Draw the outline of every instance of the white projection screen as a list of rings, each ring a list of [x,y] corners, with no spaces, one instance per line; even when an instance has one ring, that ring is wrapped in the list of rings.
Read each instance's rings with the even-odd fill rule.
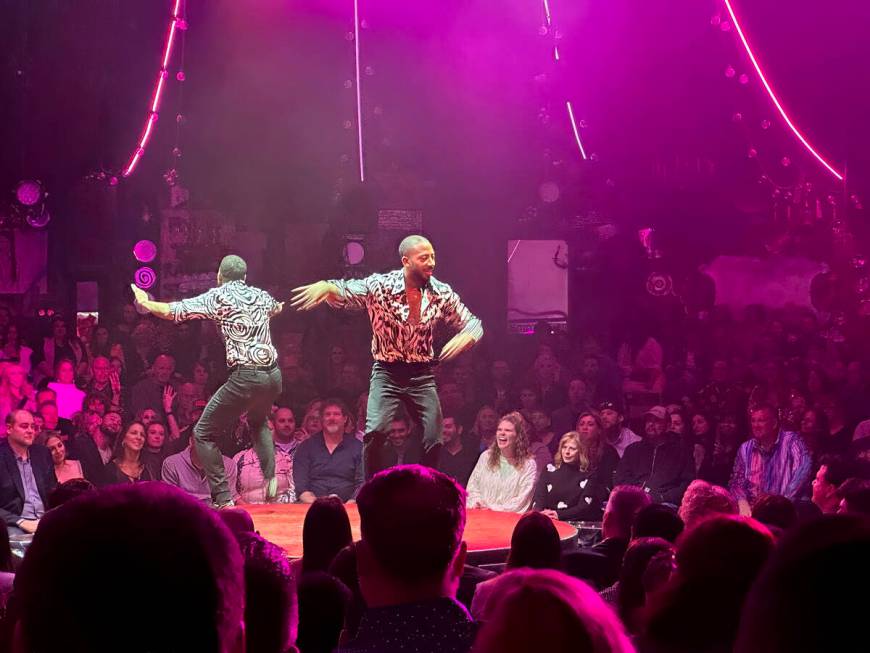
[[[555,326],[567,326],[569,297],[568,250],[565,240],[509,240],[507,248],[507,311],[508,331],[514,333],[530,333],[538,320],[545,319]]]

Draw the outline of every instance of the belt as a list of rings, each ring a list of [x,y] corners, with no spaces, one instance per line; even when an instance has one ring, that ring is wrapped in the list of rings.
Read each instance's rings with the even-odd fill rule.
[[[228,369],[232,372],[239,370],[271,371],[278,367],[277,362],[273,362],[272,364],[266,365],[240,364],[233,365]]]

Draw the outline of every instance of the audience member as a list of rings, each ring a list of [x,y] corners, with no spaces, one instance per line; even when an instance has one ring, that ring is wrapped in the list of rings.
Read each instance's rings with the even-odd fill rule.
[[[64,359],[70,361],[75,369],[86,359],[86,353],[78,337],[70,337],[66,319],[56,315],[51,323],[52,335],[43,339],[43,347],[38,353],[38,360],[44,364],[46,371],[55,370],[58,362]]]
[[[247,533],[237,537],[244,562],[244,601],[245,653],[277,653],[294,652],[299,620],[297,609],[297,596],[289,561],[281,548],[254,533]]]
[[[46,515],[15,579],[16,651],[123,651],[133,653],[168,650],[231,653],[245,651],[244,592],[243,560],[235,540],[216,515],[167,485],[153,483],[117,487],[109,491],[90,492]],[[123,600],[114,600],[119,590],[119,570],[127,568],[135,561],[134,591],[127,592]],[[131,615],[148,614],[160,605],[160,618],[130,633]]]
[[[570,432],[562,436],[554,462],[546,466],[538,482],[535,498],[535,509],[554,519],[579,521],[584,520],[595,521],[599,519],[611,487],[614,470],[619,459],[614,449],[604,442],[599,418],[591,413],[584,413],[578,421],[582,432]]]
[[[237,471],[237,486],[235,493],[240,503],[259,504],[267,503],[267,484],[263,474],[258,455],[252,446],[237,453],[233,458],[233,463]],[[295,487],[293,480],[293,460],[289,454],[277,444],[277,430],[271,417],[268,421],[275,446],[275,477],[277,485],[277,494],[271,501],[295,503],[296,499]]]
[[[725,413],[720,415],[719,420],[716,424],[714,434],[705,450],[698,474],[699,478],[715,485],[724,487],[729,484],[737,452],[741,443],[741,438],[738,428],[736,414]]]
[[[644,582],[648,564],[655,556],[670,556],[672,560],[675,552],[672,542],[660,538],[646,537],[633,540],[626,551],[618,580],[615,584],[601,593],[603,598],[614,605],[627,631],[634,636],[641,633],[645,627],[646,613],[654,603],[647,602],[649,586]]]
[[[51,455],[45,447],[32,443],[35,435],[32,415],[28,410],[16,409],[6,416],[7,437],[0,444],[0,513],[10,534],[35,533],[44,514],[49,494],[57,484]]]
[[[345,433],[344,429],[347,418],[347,409],[340,400],[329,399],[323,402],[321,409],[322,430],[301,443],[295,451],[293,465],[294,485],[298,500],[303,503],[313,503],[316,498],[335,494],[344,502],[354,499],[363,481],[362,456],[362,443],[353,436]]]
[[[45,440],[45,445],[51,455],[52,460],[54,467],[54,471],[57,483],[61,484],[69,480],[84,478],[81,463],[77,460],[71,460],[67,458],[67,453],[65,444],[59,435],[52,434]]]
[[[640,437],[624,425],[624,414],[618,404],[612,401],[606,401],[598,405],[598,412],[601,419],[605,437],[608,443],[613,446],[617,453],[621,458],[628,446],[641,441]]]
[[[683,497],[678,513],[687,530],[704,520],[715,515],[733,515],[738,514],[738,508],[735,500],[725,488],[714,486],[703,480],[698,479],[691,482]]]
[[[422,462],[423,450],[421,441],[412,435],[410,418],[404,412],[400,412],[391,420],[388,432],[377,457],[379,468],[373,471],[377,471],[398,465],[413,464],[418,464]]]
[[[166,428],[162,423],[155,421],[148,425],[145,434],[145,444],[141,456],[143,462],[148,469],[151,479],[155,480],[159,480],[163,462],[168,454],[168,450],[166,434]]]
[[[292,458],[296,448],[304,438],[299,437],[305,433],[301,429],[297,429],[295,416],[292,409],[285,407],[279,407],[274,413],[271,420],[274,425],[274,430],[273,434],[276,450],[282,451]]]
[[[490,448],[482,453],[469,479],[467,502],[469,508],[496,510],[506,512],[525,512],[531,505],[537,475],[535,462],[529,450],[529,443],[524,419],[521,414],[516,412],[505,415],[499,422],[495,439]]]
[[[581,549],[563,556],[564,569],[573,576],[586,580],[599,589],[603,589],[613,584],[617,579],[623,557],[632,536],[632,527],[640,510],[651,503],[649,494],[634,486],[616,486],[611,493],[604,512],[602,524],[602,541],[587,549]]]
[[[860,649],[865,638],[866,605],[860,598],[870,583],[870,566],[866,563],[870,552],[870,521],[862,515],[832,515],[798,526],[785,536],[746,598],[734,651],[738,653],[791,653],[797,651],[848,651]]]
[[[686,488],[694,477],[694,462],[690,451],[677,435],[666,431],[668,418],[665,408],[661,406],[654,406],[644,416],[645,435],[644,439],[629,446],[620,461],[616,471],[615,483],[619,485],[634,485],[642,488],[654,501],[679,505]]]
[[[633,653],[634,649],[614,613],[591,588],[580,581],[553,570],[516,569],[498,578],[492,593],[497,599],[492,609],[491,618],[483,627],[473,649],[474,653],[524,653],[537,650],[545,650],[549,653],[574,653],[578,651],[593,653]]]
[[[729,652],[733,648],[744,598],[773,549],[773,537],[766,527],[749,518],[734,516],[714,516],[686,531],[677,543],[676,571],[649,614],[645,632],[641,637],[638,647],[641,651],[679,653]]]
[[[479,453],[477,449],[463,439],[464,428],[455,415],[444,414],[442,420],[442,429],[441,446],[437,451],[437,458],[436,469],[456,480],[462,487],[466,487],[470,476],[479,458]]]
[[[776,495],[761,495],[752,506],[752,518],[765,525],[776,535],[791,528],[798,520],[798,515],[794,503],[788,498]]]
[[[838,489],[838,495],[841,499],[838,511],[841,514],[853,514],[870,515],[870,481],[854,478],[845,481]]]
[[[132,386],[131,397],[131,409],[134,414],[138,414],[148,408],[155,412],[155,418],[166,424],[167,416],[164,406],[164,395],[167,385],[171,384],[175,368],[175,362],[172,356],[165,354],[160,354],[154,360],[148,376]]]
[[[344,505],[338,497],[330,496],[316,499],[306,513],[302,528],[303,550],[302,559],[293,562],[298,568],[298,575],[313,572],[326,572],[339,552],[353,542],[349,518]]]
[[[296,646],[300,653],[332,653],[338,646],[346,615],[352,599],[351,591],[338,579],[322,571],[313,571],[305,574],[297,583],[299,625]]]
[[[57,360],[55,367],[55,380],[48,383],[48,388],[55,392],[59,418],[69,419],[82,410],[86,393],[75,386],[75,369],[73,363],[68,359]]]
[[[192,443],[187,448],[177,454],[170,455],[164,460],[161,472],[161,480],[180,489],[199,501],[211,505],[211,493],[205,471]],[[222,456],[229,489],[234,490],[237,486],[237,476],[236,467],[228,457]]]
[[[491,446],[494,441],[499,421],[499,415],[491,405],[484,405],[478,410],[475,421],[469,434],[468,442],[478,448],[478,453],[487,450]],[[460,419],[460,424],[462,418],[460,415],[454,414],[456,418]]]
[[[550,519],[540,513],[531,512],[523,515],[517,523],[512,534],[510,549],[505,567],[506,571],[519,568],[550,569],[561,569],[561,544],[558,532]],[[497,577],[478,584],[472,600],[471,613],[476,621],[487,621],[490,616],[491,592],[497,581]]]
[[[96,490],[96,486],[85,478],[75,478],[59,484],[49,493],[47,506],[48,510],[52,510],[82,494]]]
[[[466,545],[462,538],[465,525],[465,493],[453,480],[437,471],[418,466],[400,466],[377,474],[363,486],[358,497],[362,539],[355,545],[360,586],[367,605],[355,639],[338,649],[339,653],[348,653],[408,651],[447,653],[463,653],[470,650],[476,634],[476,627],[465,608],[454,599],[466,556]]]
[[[775,494],[794,499],[809,480],[811,469],[810,456],[800,437],[795,433],[780,430],[775,407],[768,404],[759,404],[750,409],[752,438],[740,446],[735,462],[729,489],[737,500],[741,515],[748,515],[752,503],[762,494]]]
[[[840,498],[837,493],[838,488],[851,476],[851,467],[844,458],[836,456],[823,456],[819,462],[819,468],[812,482],[812,502],[819,507],[823,514],[832,514],[837,512],[840,504]]]
[[[106,466],[104,478],[107,484],[124,484],[155,480],[146,465],[142,454],[145,446],[145,426],[139,422],[132,422],[126,428],[115,444],[112,459]]]
[[[685,524],[676,510],[669,506],[662,504],[649,504],[639,510],[632,525],[632,539],[645,538],[658,538],[674,543],[685,528]]]
[[[0,437],[6,434],[6,416],[14,410],[25,409],[33,413],[37,407],[32,386],[27,381],[26,372],[21,365],[10,362],[1,362],[0,367]]]
[[[587,386],[585,379],[580,377],[570,379],[567,390],[568,404],[554,411],[551,418],[552,430],[557,438],[574,429],[581,414],[591,410],[588,399]]]

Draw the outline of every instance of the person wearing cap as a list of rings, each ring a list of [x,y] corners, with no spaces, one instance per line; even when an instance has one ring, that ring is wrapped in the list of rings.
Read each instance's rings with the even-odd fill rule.
[[[632,444],[641,441],[641,437],[624,425],[624,415],[619,405],[611,401],[604,401],[598,405],[598,412],[604,428],[604,433],[606,440],[616,451],[620,458],[624,455],[626,448]]]
[[[679,505],[686,489],[695,476],[695,468],[691,450],[675,434],[667,432],[668,418],[666,409],[662,406],[654,406],[644,415],[644,427],[645,437],[627,448],[617,468],[615,484],[640,486],[648,494],[654,502]]]

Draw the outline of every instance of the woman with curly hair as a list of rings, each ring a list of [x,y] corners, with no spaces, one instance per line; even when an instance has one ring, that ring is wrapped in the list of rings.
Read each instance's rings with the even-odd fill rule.
[[[490,447],[482,453],[470,477],[467,488],[468,494],[467,507],[522,513],[529,509],[537,475],[535,462],[530,450],[529,440],[524,419],[520,413],[512,412],[502,417],[498,424],[495,439]]]

